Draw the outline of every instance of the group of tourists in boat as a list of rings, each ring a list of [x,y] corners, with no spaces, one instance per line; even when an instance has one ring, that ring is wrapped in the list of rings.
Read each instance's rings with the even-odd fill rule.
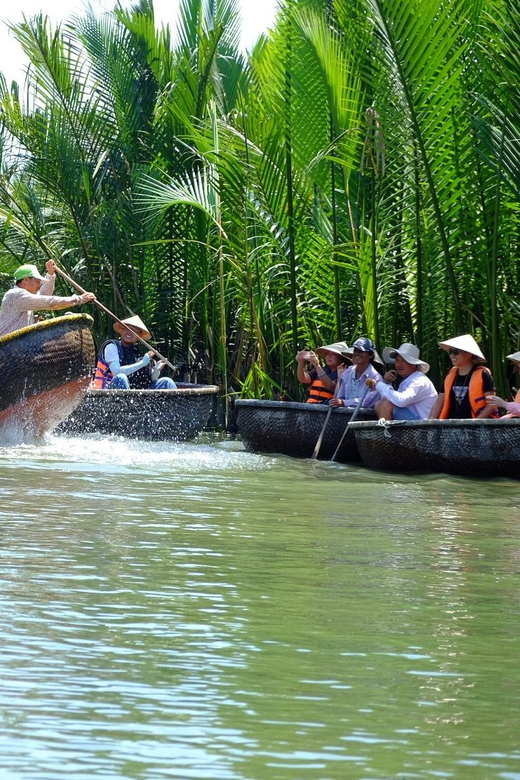
[[[433,383],[426,375],[431,367],[421,358],[419,348],[412,343],[403,343],[399,348],[385,347],[381,359],[372,340],[367,337],[359,337],[350,348],[346,342],[338,342],[320,347],[315,351],[302,350],[296,354],[298,380],[309,387],[308,403],[325,404],[334,407],[360,407],[374,410],[377,417],[384,420],[481,419],[499,416],[499,408],[505,410],[508,416],[520,417],[520,390],[512,403],[496,396],[493,377],[485,364],[487,360],[472,335],[465,334],[438,343],[440,347],[448,353],[452,366],[445,378],[442,391],[438,393]],[[520,368],[520,351],[506,356]],[[383,373],[377,369],[385,364],[390,364],[392,368]]]

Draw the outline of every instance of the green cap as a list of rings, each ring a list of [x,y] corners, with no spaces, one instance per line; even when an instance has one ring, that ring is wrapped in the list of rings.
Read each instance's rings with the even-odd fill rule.
[[[45,278],[41,276],[36,266],[31,264],[26,264],[18,267],[14,273],[14,277],[15,281],[19,281],[25,278],[35,278],[41,281],[45,281]]]

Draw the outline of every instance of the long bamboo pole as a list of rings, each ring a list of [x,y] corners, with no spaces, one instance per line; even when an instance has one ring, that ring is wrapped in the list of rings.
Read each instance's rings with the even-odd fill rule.
[[[158,358],[175,371],[176,367],[155,348],[140,336],[137,332],[133,331],[139,340],[148,350],[153,351]],[[73,287],[83,294],[88,292],[76,282],[66,273],[56,265],[55,269],[58,274]],[[99,301],[94,299],[93,303],[105,313],[125,328],[128,326]]]

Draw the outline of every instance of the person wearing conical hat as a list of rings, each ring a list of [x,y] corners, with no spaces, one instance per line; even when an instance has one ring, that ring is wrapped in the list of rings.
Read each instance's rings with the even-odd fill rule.
[[[373,341],[368,337],[362,336],[357,339],[352,346],[352,365],[345,370],[340,378],[341,384],[337,396],[329,402],[332,407],[356,407],[365,390],[368,379],[375,383],[382,379],[381,374],[374,367],[373,362],[382,363]],[[373,408],[376,402],[380,397],[377,391],[371,389],[364,393],[363,408]]]
[[[14,273],[14,287],[5,293],[0,311],[0,337],[34,324],[35,320],[34,311],[66,309],[95,301],[95,295],[89,291],[79,295],[75,294],[71,296],[54,296],[56,264],[54,260],[50,259],[46,262],[46,273],[45,277],[40,274],[36,265],[26,264],[18,267]]]
[[[431,419],[453,419],[487,418],[493,415],[494,407],[486,403],[486,397],[494,393],[494,381],[490,371],[483,365],[486,359],[474,338],[469,333],[439,343],[440,347],[448,353],[452,366],[444,381],[444,392],[440,393],[430,415]]]
[[[519,389],[513,402],[506,401],[500,397],[495,395],[488,395],[485,401],[493,407],[496,406],[506,410],[507,414],[503,416],[505,418],[520,417],[520,391]],[[514,363],[520,375],[520,351],[509,355],[506,357]]]
[[[140,337],[146,340],[150,338],[151,334],[139,316],[134,316],[114,323],[114,329],[119,335],[120,339],[111,339],[104,342],[100,349],[92,388],[110,390],[119,389],[176,389],[176,385],[172,379],[167,377],[160,378],[160,373],[165,364],[160,360],[152,366],[151,361],[154,356],[154,351],[149,351],[142,356],[137,346]]]
[[[346,342],[336,342],[319,348],[315,351],[300,350],[296,355],[297,367],[297,378],[302,384],[310,385],[307,403],[327,404],[334,395],[339,368],[350,362],[350,351]]]
[[[410,343],[403,343],[398,349],[387,347],[383,350],[383,358],[386,364],[394,364],[395,368],[386,372],[382,380],[377,383],[376,388],[382,399],[376,403],[375,410],[380,419],[395,420],[415,420],[428,419],[438,395],[433,383],[426,375],[430,368],[429,364],[421,359],[418,347]],[[394,389],[392,385],[399,376],[401,380],[398,388]]]

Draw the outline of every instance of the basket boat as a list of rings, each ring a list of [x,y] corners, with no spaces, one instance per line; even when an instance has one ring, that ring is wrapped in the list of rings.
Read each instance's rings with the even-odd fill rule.
[[[494,419],[393,421],[382,424],[375,422],[354,422],[351,427],[364,465],[371,468],[402,472],[443,472],[456,475],[476,477],[491,477],[500,476],[520,479],[520,418]]]
[[[81,403],[71,416],[60,425],[58,432],[75,435],[94,433],[105,435],[113,435],[146,440],[162,440],[185,441],[195,438],[202,430],[206,424],[212,411],[214,400],[219,391],[219,387],[214,385],[179,383],[176,390],[165,390],[132,389],[128,390],[89,390]]]
[[[324,405],[279,401],[257,400],[241,400],[235,401],[235,411],[238,430],[247,449],[257,453],[278,453],[295,457],[306,458],[311,456],[322,429],[329,406]],[[330,416],[318,458],[325,460],[331,460],[354,410],[347,408],[335,408]],[[360,460],[354,436],[349,429],[336,458],[339,462],[355,462]],[[358,414],[358,419],[374,420],[374,413],[364,409]]]
[[[39,322],[4,336],[0,338],[0,374],[2,378],[2,388],[0,394],[0,429],[4,440],[6,436],[25,441],[40,438],[43,434],[56,426],[73,411],[81,401],[88,387],[95,362],[96,352],[91,330],[93,319],[87,314],[71,314]]]

